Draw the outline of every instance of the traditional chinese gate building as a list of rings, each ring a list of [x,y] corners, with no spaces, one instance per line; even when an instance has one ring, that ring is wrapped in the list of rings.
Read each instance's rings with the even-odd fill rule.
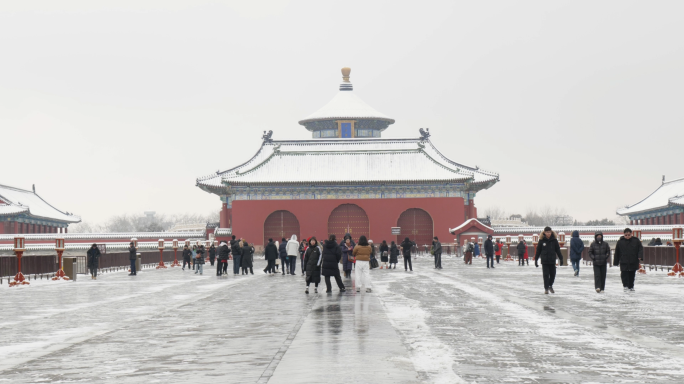
[[[430,140],[429,130],[420,129],[420,137],[404,139],[383,139],[380,134],[395,121],[370,107],[353,93],[348,68],[343,68],[343,80],[338,93],[328,104],[299,123],[312,133],[311,140],[272,140],[272,130],[264,134],[262,144],[253,157],[239,166],[198,179],[197,186],[205,191],[220,196],[222,201],[221,228],[231,228],[233,234],[261,246],[269,238],[278,239],[296,234],[300,237],[318,236],[319,240],[334,232],[340,240],[346,232],[355,239],[364,234],[376,242],[398,240],[409,237],[420,245],[429,244],[433,236],[450,239],[449,227],[478,216],[474,201],[476,193],[492,186],[498,181],[498,175],[454,162],[441,154]],[[392,235],[391,227],[401,227],[401,235]]]

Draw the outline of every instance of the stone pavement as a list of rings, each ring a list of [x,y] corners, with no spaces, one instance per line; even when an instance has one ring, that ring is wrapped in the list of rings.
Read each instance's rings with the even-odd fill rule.
[[[29,383],[43,382],[130,383],[430,383],[487,382],[572,383],[601,382],[684,382],[684,311],[678,301],[684,294],[684,279],[667,278],[661,272],[637,276],[636,293],[623,294],[617,268],[609,269],[606,294],[595,294],[591,267],[583,267],[579,277],[573,277],[571,267],[559,268],[555,295],[544,295],[540,269],[502,262],[495,270],[488,270],[480,258],[470,267],[455,259],[445,259],[443,271],[434,271],[428,258],[415,261],[415,272],[372,270],[373,294],[349,292],[325,294],[324,283],[317,294],[305,295],[302,276],[267,276],[262,273],[263,261],[255,261],[255,275],[216,278],[214,269],[206,265],[203,277],[174,267],[166,270],[145,269],[135,278],[123,272],[103,274],[96,282],[83,275],[74,283],[37,282],[28,287],[12,288],[0,285],[0,382]]]

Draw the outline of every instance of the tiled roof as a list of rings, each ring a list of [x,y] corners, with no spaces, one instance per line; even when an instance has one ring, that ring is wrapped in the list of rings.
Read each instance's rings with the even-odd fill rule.
[[[75,215],[65,213],[53,207],[34,192],[4,185],[0,185],[0,200],[4,203],[0,203],[0,216],[14,215],[24,213],[33,217],[38,218],[47,219],[69,223],[76,223],[81,221],[80,217]]]
[[[129,240],[134,237],[139,240],[146,239],[167,239],[205,238],[205,231],[178,231],[176,232],[128,232],[106,233],[55,233],[33,234],[21,234],[27,241],[38,240],[53,240],[56,238],[63,238],[67,241],[72,240],[98,240],[122,239]],[[17,234],[0,234],[0,240],[12,240]]]
[[[671,204],[678,205],[684,204],[684,178],[665,182],[655,191],[641,201],[633,205],[618,209],[617,212],[618,215],[631,215],[643,212],[666,207]]]
[[[390,118],[371,107],[362,100],[351,90],[340,90],[335,97],[323,107],[300,121],[299,124],[315,121],[337,119],[357,119],[362,118],[384,120],[392,124],[396,121]]]
[[[443,156],[428,139],[356,139],[327,139],[280,141],[264,141],[256,155],[245,163],[229,170],[198,179],[197,185],[211,192],[222,189],[226,185],[298,184],[321,183],[351,184],[374,182],[401,183],[424,182],[467,182],[475,184],[498,181],[498,175],[494,173],[456,163]]]

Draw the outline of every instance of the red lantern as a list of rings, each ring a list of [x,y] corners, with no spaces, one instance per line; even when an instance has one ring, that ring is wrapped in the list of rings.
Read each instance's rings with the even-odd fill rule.
[[[30,282],[26,281],[21,271],[21,260],[23,253],[25,250],[25,240],[23,236],[16,236],[14,239],[14,251],[17,257],[17,273],[14,278],[14,281],[9,284],[11,287],[19,285],[28,285]]]
[[[164,263],[163,260],[163,252],[165,243],[164,239],[159,239],[158,242],[158,248],[160,252],[160,262],[156,269],[165,269],[167,268]]]
[[[55,249],[58,255],[58,263],[59,267],[57,272],[53,278],[54,281],[61,280],[70,280],[66,276],[63,270],[62,256],[65,249],[65,242],[63,238],[55,238]]]

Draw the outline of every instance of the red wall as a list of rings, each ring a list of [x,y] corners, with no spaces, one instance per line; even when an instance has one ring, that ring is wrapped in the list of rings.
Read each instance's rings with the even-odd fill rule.
[[[268,215],[277,210],[288,210],[296,216],[300,225],[300,235],[307,236],[315,236],[319,239],[328,238],[328,217],[335,208],[342,204],[355,204],[364,209],[369,219],[370,229],[369,238],[378,243],[384,240],[390,241],[396,239],[396,235],[391,235],[391,227],[397,226],[397,221],[402,212],[411,208],[419,208],[428,212],[433,220],[434,235],[439,237],[442,241],[453,237],[447,230],[464,223],[465,211],[464,200],[460,198],[402,198],[398,199],[369,199],[347,200],[340,199],[320,200],[246,200],[232,201],[232,233],[256,245],[263,245],[263,226]]]

